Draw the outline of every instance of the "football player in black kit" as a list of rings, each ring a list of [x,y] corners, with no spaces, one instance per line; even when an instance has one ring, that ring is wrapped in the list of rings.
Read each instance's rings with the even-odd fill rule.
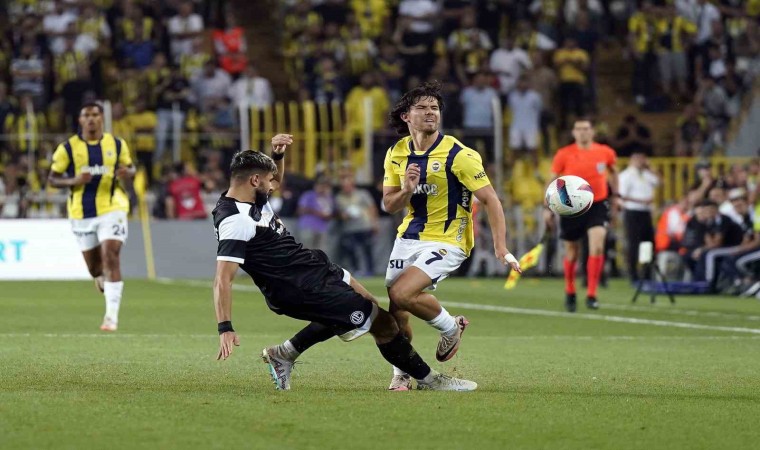
[[[265,348],[261,357],[268,363],[276,389],[289,389],[291,369],[297,357],[311,346],[337,335],[344,341],[350,341],[368,332],[373,336],[382,355],[387,361],[415,378],[420,389],[467,391],[476,389],[476,383],[447,376],[433,371],[421,358],[402,334],[393,316],[379,306],[370,293],[345,270],[330,261],[323,251],[306,249],[290,235],[268,201],[269,196],[283,180],[285,148],[293,142],[292,135],[278,134],[272,140],[272,157],[252,150],[239,151],[232,159],[230,189],[222,194],[213,212],[214,225],[218,244],[216,272],[213,289],[220,344],[217,359],[227,359],[240,341],[231,324],[232,296],[232,282],[239,267],[248,273],[263,294],[270,309],[276,313],[311,322],[284,344]]]

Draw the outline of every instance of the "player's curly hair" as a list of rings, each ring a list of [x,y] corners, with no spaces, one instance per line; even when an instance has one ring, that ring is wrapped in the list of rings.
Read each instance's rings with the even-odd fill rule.
[[[244,150],[234,154],[230,165],[231,177],[238,180],[245,180],[255,173],[277,173],[277,168],[272,158],[263,153],[253,150]]]
[[[442,92],[442,86],[440,82],[434,81],[423,83],[405,93],[395,105],[389,114],[389,124],[399,135],[409,135],[408,124],[401,119],[401,115],[410,111],[411,107],[417,103],[420,99],[429,97],[434,98],[438,101],[439,109],[442,111],[444,107]]]

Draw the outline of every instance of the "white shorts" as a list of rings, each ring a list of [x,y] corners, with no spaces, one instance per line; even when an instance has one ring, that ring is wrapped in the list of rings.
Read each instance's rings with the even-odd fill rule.
[[[432,241],[425,241],[396,238],[390,258],[385,280],[386,286],[390,287],[404,270],[406,268],[412,266],[417,267],[430,277],[433,282],[428,289],[434,290],[438,282],[446,278],[460,266],[467,257],[464,251],[458,247],[444,243]]]
[[[538,130],[528,130],[517,128],[510,128],[509,139],[509,145],[511,150],[521,150],[526,149],[535,150],[538,146]]]
[[[76,237],[81,251],[85,251],[90,250],[98,246],[102,242],[106,240],[117,240],[122,242],[126,241],[128,234],[127,213],[123,211],[114,211],[91,218],[83,219],[71,219],[72,230]]]

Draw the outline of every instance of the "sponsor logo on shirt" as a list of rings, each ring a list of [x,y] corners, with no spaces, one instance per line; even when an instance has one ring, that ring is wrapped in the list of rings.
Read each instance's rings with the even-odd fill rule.
[[[422,194],[434,196],[438,196],[439,189],[437,185],[433,183],[428,184],[427,182],[423,184],[419,184],[416,188],[413,194]]]
[[[104,165],[96,165],[92,166],[82,166],[81,172],[85,173],[89,173],[94,176],[103,175],[107,175],[112,172],[112,168],[108,166]]]

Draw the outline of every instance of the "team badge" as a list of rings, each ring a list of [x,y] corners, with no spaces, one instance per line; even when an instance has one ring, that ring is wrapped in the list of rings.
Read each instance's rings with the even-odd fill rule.
[[[361,325],[364,321],[364,317],[365,317],[363,312],[358,310],[351,313],[350,318],[351,323],[355,325]]]
[[[434,172],[438,172],[441,168],[441,163],[437,161],[434,161],[431,165],[431,170]]]

